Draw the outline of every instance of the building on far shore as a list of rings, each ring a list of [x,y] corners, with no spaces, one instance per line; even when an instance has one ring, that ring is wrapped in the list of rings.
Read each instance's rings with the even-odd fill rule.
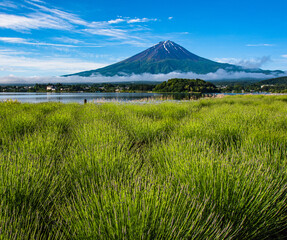
[[[56,87],[53,85],[48,85],[46,88],[47,91],[56,91]]]

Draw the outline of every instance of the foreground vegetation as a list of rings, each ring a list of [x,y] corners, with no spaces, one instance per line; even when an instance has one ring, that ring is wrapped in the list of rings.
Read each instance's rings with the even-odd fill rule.
[[[287,234],[287,163],[287,96],[244,96],[218,99],[203,99],[198,101],[139,105],[131,104],[88,104],[84,105],[52,103],[34,104],[22,104],[10,102],[0,103],[0,239],[247,239],[283,239]]]

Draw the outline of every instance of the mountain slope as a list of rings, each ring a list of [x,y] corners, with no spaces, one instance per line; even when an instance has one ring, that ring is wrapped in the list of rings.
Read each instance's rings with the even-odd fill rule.
[[[122,76],[126,75],[147,73],[154,74],[166,74],[172,72],[191,72],[199,74],[206,74],[211,72],[215,72],[219,69],[223,69],[227,71],[242,71],[246,72],[270,74],[273,73],[284,73],[280,71],[272,71],[257,69],[245,69],[242,67],[225,63],[220,63],[203,58],[194,54],[177,44],[171,41],[163,41],[148,49],[125,60],[99,69],[77,73],[64,76],[80,76],[87,77],[99,74],[105,76],[113,76],[117,75]]]
[[[256,84],[262,85],[266,84],[279,85],[287,85],[287,78],[286,76],[284,77],[274,78],[261,81]]]

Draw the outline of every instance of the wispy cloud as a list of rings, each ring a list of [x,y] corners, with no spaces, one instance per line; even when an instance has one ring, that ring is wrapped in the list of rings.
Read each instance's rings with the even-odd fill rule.
[[[143,18],[133,18],[135,19],[131,19],[126,22],[129,23],[143,23],[153,21],[158,21],[158,19],[154,18],[155,19]]]
[[[157,21],[157,19],[141,18],[134,18],[124,17],[126,18],[121,17],[113,20],[105,21],[101,21],[93,22],[88,24],[86,29],[82,30],[84,31],[94,35],[105,36],[113,38],[115,40],[129,40],[130,44],[133,45],[140,46],[139,41],[143,43],[143,40],[137,33],[148,30],[150,30],[145,27],[133,26],[131,27],[130,25],[138,23],[143,23],[153,21]],[[125,23],[125,25],[122,24]],[[120,26],[118,25],[121,24]]]
[[[2,50],[0,47],[0,55],[3,55],[1,56],[6,55],[26,55],[31,54],[30,52],[18,51],[17,51],[13,49],[2,48]]]
[[[144,47],[146,48],[151,46],[153,44],[147,41],[148,42],[146,42],[142,40],[132,39],[124,39],[126,40],[122,40],[120,44],[123,45],[131,45],[139,47]]]
[[[5,9],[9,8],[16,9],[19,7],[17,5],[10,1],[2,1],[4,2],[0,2],[0,8],[7,8]]]
[[[45,3],[45,1],[39,0],[31,0],[29,1],[40,3]]]
[[[2,42],[14,44],[20,44],[29,45],[42,46],[61,47],[75,48],[82,47],[100,47],[102,46],[94,45],[76,45],[66,44],[50,43],[34,41],[29,39],[20,38],[4,37],[0,37],[0,41]],[[62,40],[62,42],[73,43],[75,44],[80,43],[82,42],[77,40],[66,38],[58,38],[58,40]],[[55,41],[57,39],[56,37]],[[70,39],[70,42],[69,41]]]
[[[280,55],[284,58],[287,58],[287,54],[285,55]]]
[[[0,64],[2,71],[7,71],[7,69],[13,69],[14,72],[25,72],[30,73],[30,71],[36,71],[46,75],[52,72],[58,73],[60,74],[71,73],[88,70],[95,69],[106,66],[106,64],[90,62],[82,60],[75,58],[41,58],[25,57],[23,53],[19,54],[10,51],[0,50]]]
[[[64,47],[76,47],[78,46],[63,44],[46,43],[42,42],[34,42],[26,39],[20,38],[3,37],[0,37],[0,41],[8,43],[21,44],[29,45],[46,46]]]
[[[143,23],[155,21],[159,21],[158,20],[157,18],[132,18],[127,17],[123,18],[119,18],[112,20],[107,21],[108,24],[117,24],[125,22],[128,23]]]
[[[26,44],[26,40],[22,38],[18,38],[6,37],[0,37],[0,41],[8,43],[17,43]]]
[[[71,30],[72,29],[72,25],[71,24],[56,17],[43,13],[32,13],[34,14],[30,14],[27,16],[23,16],[8,14],[0,14],[0,28],[4,28],[22,32],[24,31],[28,31],[34,29],[39,29],[43,28],[48,29],[67,30]]]
[[[118,39],[128,39],[130,37],[127,33],[129,32],[126,30],[121,29],[105,28],[100,28],[94,27],[92,28],[86,29],[85,31],[92,34],[96,35],[112,37]]]
[[[108,21],[108,24],[116,24],[120,23],[125,22],[125,19],[119,18],[117,19],[116,19]]]
[[[266,64],[267,63],[272,61],[270,56],[262,56],[264,57],[256,58],[247,59],[229,58],[215,58],[214,60],[221,63],[227,63],[235,65],[237,65],[241,66],[245,68],[259,68]]]
[[[74,44],[84,43],[85,42],[80,40],[67,37],[54,37],[53,40],[65,43]]]
[[[55,8],[50,8],[45,6],[41,4],[37,4],[33,2],[26,0],[26,2],[31,4],[31,5],[35,6],[40,10],[44,11],[44,12],[52,14],[54,17],[58,17],[59,19],[68,21],[69,23],[79,25],[83,25],[85,26],[89,23],[87,22],[76,15],[71,13],[66,12]]]
[[[156,81],[160,82],[165,81],[171,78],[198,78],[206,80],[214,80],[235,79],[250,78],[261,79],[265,79],[274,77],[278,77],[278,75],[267,75],[260,73],[233,72],[227,72],[223,69],[219,69],[216,73],[202,74],[196,74],[191,72],[185,73],[174,72],[167,74],[146,74],[126,76],[122,76],[106,77],[99,75],[94,76],[90,77],[85,77],[73,76],[64,78],[62,77],[18,77],[12,76],[4,77],[0,77],[0,83],[60,83],[76,83],[83,82],[90,83],[113,82],[124,82],[131,81],[133,82],[145,80],[148,81]]]
[[[46,2],[39,0],[24,0],[25,4],[30,6],[26,7],[31,12],[24,14],[14,14],[0,13],[0,28],[5,28],[20,32],[30,32],[31,30],[52,29],[72,32],[80,34],[88,34],[109,37],[114,40],[140,40],[141,38],[139,32],[143,31],[147,31],[150,29],[143,28],[139,28],[138,24],[157,21],[159,20],[155,18],[142,18],[120,17],[106,21],[98,21],[90,22],[83,19],[75,14],[52,7],[47,6]],[[8,6],[13,4],[11,1],[2,3]]]
[[[172,17],[168,17],[168,20],[172,20],[174,18]]]
[[[246,44],[246,46],[251,47],[271,47],[276,45],[272,44],[263,43],[261,44]]]

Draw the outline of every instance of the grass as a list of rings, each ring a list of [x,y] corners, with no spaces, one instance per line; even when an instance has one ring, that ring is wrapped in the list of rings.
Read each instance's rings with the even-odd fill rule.
[[[286,96],[238,96],[219,99],[203,99],[199,101],[140,105],[132,104],[62,104],[58,103],[22,104],[15,102],[0,103],[0,239],[247,239],[286,239],[287,231],[287,100]]]

